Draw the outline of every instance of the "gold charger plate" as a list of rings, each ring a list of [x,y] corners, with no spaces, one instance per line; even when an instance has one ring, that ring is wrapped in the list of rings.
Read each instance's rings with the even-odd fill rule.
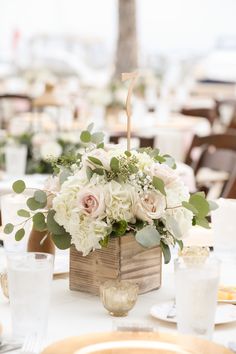
[[[97,354],[152,354],[156,353],[161,354],[232,354],[232,351],[222,346],[212,342],[195,337],[169,333],[149,332],[110,332],[106,333],[94,333],[66,339],[55,343],[46,348],[41,354],[88,354],[92,353]],[[136,344],[139,343],[140,347]]]

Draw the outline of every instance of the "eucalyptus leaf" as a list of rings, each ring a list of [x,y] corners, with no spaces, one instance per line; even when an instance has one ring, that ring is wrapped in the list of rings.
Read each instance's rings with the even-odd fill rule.
[[[156,155],[154,158],[157,162],[162,163],[163,163],[167,160],[162,156],[160,155]]]
[[[97,174],[100,175],[104,175],[104,170],[101,168],[97,168],[92,171],[92,172]]]
[[[127,227],[127,222],[125,220],[121,220],[117,222],[112,225],[112,235],[115,236],[122,236],[126,233]]]
[[[98,148],[102,148],[103,150],[104,146],[104,142],[102,142],[98,144],[97,147]]]
[[[24,236],[25,234],[25,230],[22,228],[18,230],[15,235],[15,239],[16,241],[20,241]]]
[[[60,173],[59,178],[60,185],[62,185],[71,175],[70,171],[69,171],[65,169]]]
[[[208,220],[205,218],[196,218],[196,225],[198,225],[205,228],[210,229],[210,226]]]
[[[39,203],[46,203],[47,201],[47,196],[45,192],[40,190],[36,190],[38,191],[35,191],[34,196],[35,201]]]
[[[112,157],[111,161],[110,162],[110,166],[112,170],[112,171],[117,172],[119,172],[120,165],[119,161],[116,157]]]
[[[163,156],[165,159],[165,164],[167,164],[170,168],[175,169],[176,169],[177,166],[176,165],[175,159],[171,156],[166,154],[167,155],[163,155]]]
[[[84,143],[89,143],[91,140],[91,133],[88,131],[82,131],[81,135],[80,136],[80,140]]]
[[[18,180],[14,182],[12,186],[13,191],[18,194],[23,193],[26,187],[25,182],[22,180]]]
[[[24,217],[29,218],[30,216],[30,212],[24,209],[21,209],[17,211],[17,215],[21,217]]]
[[[14,225],[10,223],[7,223],[4,228],[4,233],[7,234],[11,234],[14,228]]]
[[[191,211],[194,215],[198,215],[199,212],[198,211],[193,205],[188,202],[184,201],[183,200],[182,205],[183,207]]]
[[[204,197],[201,194],[197,193],[190,196],[189,203],[195,207],[198,211],[198,216],[200,219],[203,218],[209,214],[210,208],[208,203]]]
[[[86,172],[88,180],[90,180],[93,174],[93,170],[88,166],[86,168]]]
[[[71,247],[71,237],[69,233],[65,232],[64,233],[60,235],[61,234],[52,234],[52,239],[57,248],[62,249],[62,250],[67,249]]]
[[[160,244],[164,258],[164,263],[167,264],[170,262],[171,258],[171,254],[169,246],[162,241],[161,242]]]
[[[106,236],[101,240],[99,242],[102,247],[107,247],[109,242],[109,236],[108,235]]]
[[[153,185],[155,188],[156,189],[161,192],[164,196],[166,196],[165,187],[163,180],[158,177],[154,176],[152,181]]]
[[[89,124],[87,128],[87,132],[88,130],[91,134],[91,130],[92,131],[94,127],[94,123],[93,122]]]
[[[44,203],[40,203],[35,200],[34,197],[31,197],[30,199],[29,197],[26,203],[30,210],[34,211],[38,209],[42,209],[46,206],[46,202]]]
[[[169,215],[167,220],[166,223],[166,228],[175,238],[180,239],[183,237],[182,233],[178,220],[176,220],[173,216]]]
[[[181,251],[183,249],[184,245],[182,240],[175,239],[175,240],[178,245]]]
[[[39,212],[35,214],[32,219],[33,220],[33,224],[34,228],[35,229],[39,231],[43,231],[47,229],[47,225],[45,221],[45,215],[43,213]]]
[[[159,233],[155,227],[151,225],[149,225],[138,231],[137,232],[135,236],[137,242],[141,244],[143,246],[148,248],[160,245],[160,235]]]
[[[99,166],[103,166],[102,162],[97,158],[96,158],[92,156],[88,156],[88,159],[94,164]]]
[[[129,151],[125,151],[125,154],[128,158],[132,156],[131,152]]]
[[[216,202],[212,201],[208,201],[209,207],[211,212],[212,211],[213,211],[219,208],[218,204]]]
[[[103,142],[104,138],[104,133],[100,132],[95,132],[97,133],[93,133],[91,137],[91,141],[95,144],[99,144],[99,143]]]
[[[53,210],[49,210],[47,217],[47,227],[48,231],[55,235],[63,235],[65,233],[65,229],[56,222],[54,218],[55,214],[55,211]]]

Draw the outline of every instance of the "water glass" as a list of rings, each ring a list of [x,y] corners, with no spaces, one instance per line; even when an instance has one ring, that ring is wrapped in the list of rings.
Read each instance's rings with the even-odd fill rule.
[[[24,175],[26,170],[27,152],[27,146],[25,145],[9,145],[5,148],[6,168],[6,173],[10,175],[19,176],[20,176]]]
[[[7,255],[9,290],[13,337],[24,342],[25,337],[31,335],[37,335],[38,338],[43,338],[46,332],[51,288],[53,269],[53,256],[49,254],[43,253],[25,253],[12,253]]]
[[[217,296],[220,271],[220,263],[218,259],[209,257],[204,261],[197,256],[193,257],[181,257],[175,261],[175,274],[176,296],[176,302],[177,324],[178,331],[184,334],[196,335],[204,338],[211,339],[213,334],[217,301]]]

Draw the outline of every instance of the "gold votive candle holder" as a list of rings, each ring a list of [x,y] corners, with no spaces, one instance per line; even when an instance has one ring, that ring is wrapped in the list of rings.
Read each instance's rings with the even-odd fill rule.
[[[190,247],[185,247],[180,251],[179,252],[179,257],[184,258],[182,259],[186,262],[185,263],[194,265],[201,264],[205,263],[210,254],[210,251],[208,247],[194,246],[188,246]]]
[[[139,289],[137,284],[132,283],[128,281],[122,280],[109,280],[104,283],[100,285],[100,295],[103,305],[108,311],[110,315],[117,317],[122,317],[127,316],[128,312],[133,308],[137,300],[138,292]]]

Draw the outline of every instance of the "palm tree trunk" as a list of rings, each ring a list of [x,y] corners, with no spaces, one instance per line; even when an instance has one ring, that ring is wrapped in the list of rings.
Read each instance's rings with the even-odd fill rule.
[[[136,69],[138,65],[137,35],[136,24],[136,0],[119,0],[119,17],[118,21],[119,25],[118,33],[117,48],[116,56],[115,71],[114,76],[119,79],[122,72],[128,72],[132,71]]]

